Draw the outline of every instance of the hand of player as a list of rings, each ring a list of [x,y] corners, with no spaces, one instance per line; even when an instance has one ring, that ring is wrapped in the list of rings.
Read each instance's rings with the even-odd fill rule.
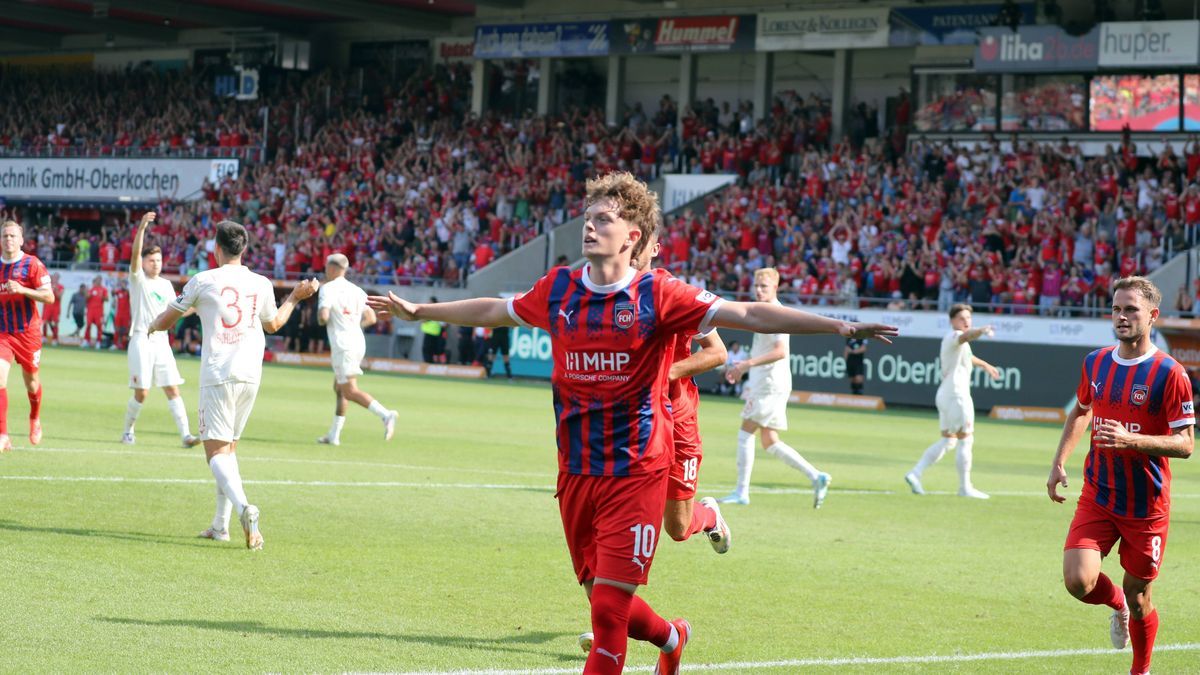
[[[1095,427],[1094,439],[1097,447],[1112,449],[1129,449],[1133,447],[1133,435],[1119,422],[1111,419],[1104,421]]]
[[[144,213],[138,225],[139,230],[144,229],[151,223],[156,219],[156,213],[153,211],[148,211]]]
[[[1057,465],[1052,467],[1047,482],[1047,491],[1050,499],[1057,503],[1063,503],[1067,497],[1058,494],[1057,489],[1060,484],[1065,489],[1068,485],[1067,475],[1063,467]]]
[[[0,293],[21,294],[23,287],[18,282],[11,280],[1,283],[0,286]]]
[[[898,336],[899,332],[898,327],[884,324],[856,322],[845,322],[840,332],[843,337],[863,339],[876,339],[889,344],[893,343],[890,338]]]
[[[985,366],[985,370],[990,377],[994,380],[998,380],[1001,378],[1001,374],[995,366],[989,364]]]
[[[730,384],[736,384],[742,377],[745,373],[748,367],[745,361],[740,361],[725,370],[725,380]]]
[[[980,327],[981,335],[988,337],[994,337],[995,331],[994,327],[991,324]]]
[[[302,280],[296,285],[292,292],[293,297],[298,301],[302,301],[316,293],[319,288],[319,282],[315,279]]]
[[[376,312],[378,317],[390,316],[408,321],[415,321],[415,305],[397,296],[393,292],[389,291],[387,296],[372,295],[367,297],[367,305]]]

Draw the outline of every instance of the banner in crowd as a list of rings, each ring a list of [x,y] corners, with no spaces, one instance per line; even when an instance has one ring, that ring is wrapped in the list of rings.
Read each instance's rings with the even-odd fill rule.
[[[433,57],[434,62],[444,64],[474,61],[475,42],[473,37],[448,37],[446,38],[436,38],[432,41]]]
[[[1002,6],[997,4],[898,7],[892,9],[890,14],[888,44],[894,46],[938,45],[965,45],[978,43],[978,29],[994,25]],[[1036,5],[1030,1],[1016,4],[1022,15],[1022,24],[1031,25],[1036,21]]]
[[[664,213],[672,211],[705,194],[736,181],[738,175],[732,174],[665,174],[663,178],[665,183],[662,207]]]
[[[889,9],[885,8],[788,12],[770,12],[759,14],[757,24],[756,49],[760,51],[789,51],[888,47],[889,21]]]
[[[610,52],[609,22],[572,22],[568,23],[555,23],[488,25],[477,26],[474,41],[474,57],[481,59],[508,59],[583,56],[605,56]]]
[[[1015,32],[1007,27],[980,28],[980,39],[974,55],[974,69],[979,72],[1062,72],[1095,70],[1098,65],[1100,28],[1095,28],[1081,36],[1070,35],[1058,26],[1038,25],[1034,26],[1022,26]]]
[[[1094,348],[1085,346],[1038,345],[982,340],[972,344],[975,355],[997,367],[1001,378],[992,381],[982,369],[973,369],[972,396],[977,409],[989,409],[995,406],[1063,407],[1072,399],[1079,381],[1083,360]],[[940,337],[901,337],[890,345],[872,341],[865,356],[865,394],[882,397],[889,406],[894,404],[933,407],[937,389],[941,381]],[[834,336],[793,336],[790,341],[791,353],[792,389],[817,392],[851,392],[844,357],[845,339]],[[719,372],[709,372],[695,378],[702,391],[715,391],[723,375]],[[752,335],[746,332],[721,330],[721,335],[727,347],[735,341],[744,346],[749,346]]]
[[[1160,21],[1156,22],[1108,22],[1100,25],[1098,66],[1109,68],[1118,68],[1152,66],[1195,66],[1200,60],[1200,21]]]
[[[611,20],[610,25],[612,40],[612,54],[639,54],[658,53],[755,51],[755,15],[723,15],[629,19]]]
[[[239,168],[239,159],[190,159],[0,158],[0,196],[9,201],[51,199],[89,202],[155,203],[166,197],[186,201],[201,199],[204,181],[218,183],[228,176],[237,177]]]

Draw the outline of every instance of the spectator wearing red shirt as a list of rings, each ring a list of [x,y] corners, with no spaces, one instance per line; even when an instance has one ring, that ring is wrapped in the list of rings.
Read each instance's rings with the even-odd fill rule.
[[[83,335],[82,347],[88,347],[93,326],[95,330],[94,348],[100,349],[103,334],[104,314],[105,304],[109,296],[109,291],[104,287],[102,276],[96,276],[93,280],[93,285],[88,289],[85,327]]]
[[[114,303],[113,334],[113,340],[112,349],[125,349],[130,335],[131,318],[130,294],[127,289],[125,281],[121,280],[112,294]]]

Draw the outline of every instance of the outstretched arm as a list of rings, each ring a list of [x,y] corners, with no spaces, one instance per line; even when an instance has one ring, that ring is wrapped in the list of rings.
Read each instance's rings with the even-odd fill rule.
[[[972,356],[972,362],[974,366],[984,369],[992,379],[1000,379],[1000,373],[996,367],[977,357]]]
[[[281,304],[275,316],[271,321],[262,323],[263,329],[268,333],[274,334],[286,324],[297,304],[317,292],[320,284],[314,279],[300,281],[293,289]]]
[[[740,302],[726,301],[719,305],[712,317],[711,325],[739,329],[759,333],[820,334],[837,334],[845,337],[872,338],[891,343],[890,338],[898,335],[898,328],[891,325],[844,321],[770,303],[758,302]]]
[[[130,275],[137,274],[140,270],[140,261],[144,245],[145,232],[149,224],[155,220],[156,214],[152,211],[147,211],[140,220],[136,231],[132,246],[131,257],[129,271]]]
[[[704,337],[695,340],[702,346],[700,350],[683,359],[672,364],[668,376],[671,381],[694,376],[716,368],[725,363],[727,356],[727,350],[718,333],[714,330]]]
[[[988,325],[970,329],[962,332],[957,341],[961,344],[976,340],[984,336],[990,337],[994,335],[994,327],[990,325]]]
[[[386,313],[406,321],[420,321],[431,320],[464,326],[488,327],[492,328],[505,326],[510,327],[518,325],[508,313],[507,301],[499,298],[475,298],[443,303],[418,304],[409,302],[389,291],[388,296],[368,296],[368,305],[378,313]]]

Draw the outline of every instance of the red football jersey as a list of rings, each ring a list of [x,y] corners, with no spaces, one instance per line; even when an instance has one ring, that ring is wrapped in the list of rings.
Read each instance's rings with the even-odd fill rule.
[[[88,287],[87,308],[88,315],[98,316],[103,314],[104,304],[108,296],[108,290],[102,286],[94,286]]]
[[[685,377],[670,383],[669,390],[669,397],[673,418],[678,419],[695,415],[698,409],[699,401],[699,394],[698,387],[692,377]],[[675,363],[691,357],[692,351],[691,344],[700,334],[689,332],[676,335],[672,352],[671,362]]]
[[[1104,420],[1117,420],[1131,432],[1146,435],[1170,435],[1176,428],[1195,424],[1191,383],[1183,366],[1162,351],[1155,349],[1138,359],[1130,360],[1119,358],[1116,347],[1106,347],[1086,356],[1077,395],[1080,407],[1093,410],[1091,444],[1084,468],[1085,483],[1080,499],[1098,504],[1116,515],[1139,518],[1151,518],[1168,514],[1171,473],[1167,457],[1152,456],[1132,450],[1099,449],[1095,444],[1095,427]]]
[[[638,273],[631,269],[625,280],[606,286],[597,286],[588,277],[589,265],[578,271],[563,266],[551,270],[526,293],[509,301],[509,314],[519,325],[547,330],[551,337],[554,368],[552,381],[560,471],[580,475],[625,476],[668,468],[673,461],[672,422],[666,390],[675,336],[704,329],[721,301],[714,294],[685,284],[662,270]]]
[[[0,293],[0,333],[35,335],[40,341],[42,320],[35,301],[22,295],[14,293]],[[51,283],[50,275],[44,265],[37,257],[22,252],[15,261],[9,262],[0,261],[0,283],[14,281],[23,286],[31,289],[48,288]]]

